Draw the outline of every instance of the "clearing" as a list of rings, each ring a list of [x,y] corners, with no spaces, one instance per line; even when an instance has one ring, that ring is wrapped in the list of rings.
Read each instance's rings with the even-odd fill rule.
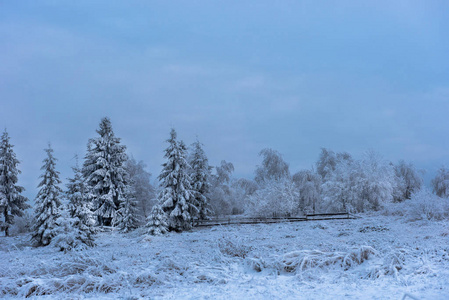
[[[359,219],[247,225],[235,225],[197,228],[189,232],[169,234],[162,236],[144,238],[142,228],[127,235],[117,232],[101,232],[96,237],[97,247],[84,251],[63,253],[52,247],[32,248],[29,243],[29,235],[6,238],[0,236],[0,297],[11,298],[35,297],[49,299],[121,298],[126,299],[312,299],[400,299],[406,293],[421,299],[449,299],[449,221],[424,221],[408,222],[399,217],[365,214]]]

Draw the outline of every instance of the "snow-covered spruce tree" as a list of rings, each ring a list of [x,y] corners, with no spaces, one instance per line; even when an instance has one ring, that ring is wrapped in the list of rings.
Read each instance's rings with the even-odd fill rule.
[[[73,217],[75,218],[70,217],[68,209],[61,210],[61,216],[55,220],[56,227],[55,230],[55,234],[51,241],[51,245],[55,246],[61,251],[66,252],[75,249],[83,249],[94,246],[94,242],[90,231],[84,229],[80,226],[80,222],[79,218]]]
[[[201,143],[197,140],[192,146],[193,147],[190,159],[191,174],[190,175],[191,179],[191,183],[193,195],[193,203],[197,210],[193,210],[190,212],[192,217],[196,217],[201,220],[207,219],[210,215],[211,211],[209,207],[208,195],[210,190],[210,171],[211,167],[209,166],[207,157],[202,147]]]
[[[47,153],[47,157],[43,161],[44,165],[40,168],[45,172],[39,178],[43,178],[38,186],[40,189],[36,198],[35,217],[35,222],[33,226],[32,241],[37,246],[45,246],[49,244],[56,233],[56,228],[57,226],[55,222],[60,216],[61,196],[62,190],[58,185],[62,182],[59,178],[59,173],[55,168],[56,159],[53,155],[53,150],[50,145],[45,151]]]
[[[186,158],[186,147],[183,142],[176,141],[177,136],[176,132],[173,128],[170,133],[170,137],[167,141],[169,145],[165,152],[164,156],[168,161],[162,165],[163,169],[159,177],[161,190],[158,196],[158,201],[168,217],[169,230],[181,231],[190,228],[191,216],[189,212],[195,208],[192,202],[191,182],[188,172],[189,167]]]
[[[159,235],[164,234],[168,232],[168,225],[167,216],[160,205],[156,204],[157,205],[154,205],[148,218],[147,219],[147,225],[146,223],[147,230],[147,234],[152,235]]]
[[[89,200],[92,201],[94,213],[97,217],[98,225],[113,226],[118,222],[118,211],[121,203],[124,199],[128,184],[127,179],[128,177],[124,165],[127,159],[126,150],[126,146],[120,144],[120,138],[116,138],[112,129],[111,122],[108,118],[103,118],[100,123],[100,127],[97,132],[99,136],[89,140],[87,152],[82,172],[87,186]]]
[[[74,229],[71,233],[74,240],[72,244],[76,242],[82,243],[88,246],[94,246],[94,237],[93,239],[94,230],[93,226],[94,224],[93,215],[91,210],[89,201],[87,198],[86,187],[82,175],[81,169],[79,168],[77,163],[75,167],[72,168],[74,174],[73,178],[68,178],[69,182],[67,185],[67,190],[65,194],[68,201],[67,207],[69,216],[71,220],[68,225],[61,221],[57,222],[65,224],[59,224],[63,227],[67,227],[66,230],[62,230],[62,234],[68,236],[68,231],[70,231],[70,227]],[[66,243],[69,245],[72,243]]]
[[[438,196],[444,198],[449,198],[449,171],[446,167],[442,166],[438,171],[436,176],[435,177],[431,182],[433,188],[433,192]]]
[[[13,150],[13,146],[9,142],[10,137],[8,135],[7,131],[5,130],[1,137],[0,152],[0,209],[4,220],[2,225],[5,232],[5,236],[9,236],[9,229],[12,224],[14,224],[14,217],[17,216],[21,217],[24,213],[24,210],[30,207],[27,203],[28,199],[20,194],[24,191],[23,187],[17,185],[18,180],[18,176],[21,172],[17,169],[19,161],[16,157],[16,155]]]
[[[131,187],[129,187],[125,194],[124,200],[121,202],[119,211],[119,220],[118,225],[123,232],[128,232],[137,228],[139,223],[138,214],[137,202],[136,200],[135,193]]]

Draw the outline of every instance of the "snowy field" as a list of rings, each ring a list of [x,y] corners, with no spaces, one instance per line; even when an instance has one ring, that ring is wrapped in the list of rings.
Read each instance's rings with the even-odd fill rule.
[[[112,298],[129,299],[339,299],[401,299],[405,293],[420,299],[449,299],[449,225],[447,221],[433,222],[425,221],[407,222],[395,216],[362,215],[361,219],[272,224],[236,225],[195,229],[189,232],[175,233],[144,239],[142,235],[143,228],[127,234],[116,232],[102,232],[96,236],[97,247],[81,252],[63,253],[51,247],[31,248],[28,234],[9,238],[0,237],[0,298],[22,298],[27,297],[49,299],[108,299]]]

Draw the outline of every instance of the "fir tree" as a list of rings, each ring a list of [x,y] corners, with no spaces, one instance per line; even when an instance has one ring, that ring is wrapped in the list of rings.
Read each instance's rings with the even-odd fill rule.
[[[154,205],[148,218],[147,219],[147,234],[154,235],[159,235],[164,234],[168,232],[168,226],[166,213],[165,213],[162,208],[159,204],[155,204],[157,205]]]
[[[72,168],[74,174],[73,178],[68,178],[69,182],[67,186],[66,196],[68,200],[67,209],[68,207],[68,213],[71,220],[68,225],[61,221],[63,227],[67,227],[66,230],[63,230],[64,234],[71,230],[70,227],[75,229],[71,231],[74,240],[78,241],[88,246],[94,246],[94,241],[93,236],[94,232],[93,225],[93,217],[87,197],[86,189],[81,170],[77,163],[75,167]],[[74,243],[66,243],[69,245]]]
[[[193,145],[193,150],[192,154],[190,158],[191,174],[191,182],[193,197],[193,205],[197,208],[190,212],[193,217],[197,217],[201,220],[207,219],[211,212],[209,208],[209,203],[207,196],[210,190],[210,171],[211,167],[209,166],[207,157],[199,141],[196,141]]]
[[[17,185],[18,176],[21,172],[17,169],[19,162],[13,150],[13,146],[9,142],[10,137],[8,135],[7,131],[5,130],[1,137],[0,154],[0,209],[4,218],[4,222],[3,227],[5,232],[5,236],[9,236],[9,229],[12,224],[14,224],[14,217],[17,216],[21,217],[24,213],[24,210],[30,207],[26,202],[28,199],[20,194],[25,190],[23,187]]]
[[[137,216],[137,203],[134,191],[130,188],[126,194],[126,196],[121,205],[119,212],[120,218],[119,225],[121,229],[125,232],[127,232],[137,228],[139,220]]]
[[[56,158],[53,157],[53,150],[50,145],[46,150],[47,156],[43,161],[44,164],[41,169],[45,173],[39,177],[43,179],[38,186],[40,189],[36,198],[35,221],[33,228],[32,240],[36,246],[45,246],[49,244],[56,233],[56,219],[60,218],[60,213],[59,209],[61,205],[60,197],[62,193],[61,189],[58,185],[62,182],[59,178],[59,173],[55,168]]]
[[[66,252],[75,249],[82,249],[94,246],[92,235],[90,230],[85,230],[88,228],[83,228],[79,218],[73,217],[75,218],[70,217],[69,210],[64,210],[59,218],[55,222],[56,226],[55,231],[55,236],[51,239],[51,244],[56,247],[61,251]]]
[[[181,231],[190,227],[191,216],[189,212],[191,209],[195,209],[194,205],[191,202],[191,187],[190,178],[187,172],[189,167],[185,157],[186,153],[186,147],[182,141],[178,142],[176,139],[176,133],[174,129],[172,129],[168,141],[169,145],[165,152],[165,158],[167,158],[167,162],[162,165],[163,169],[158,177],[161,183],[161,191],[158,196],[159,202],[168,216],[169,229],[172,230]]]
[[[100,226],[106,225],[107,226],[116,224],[119,219],[118,213],[121,203],[124,199],[128,183],[127,182],[128,177],[124,165],[127,159],[126,151],[126,147],[120,144],[120,138],[115,137],[109,118],[103,118],[100,123],[100,128],[96,131],[100,136],[89,140],[88,149],[83,168],[83,175],[89,191],[89,198],[92,202],[94,207],[94,212],[97,217]]]

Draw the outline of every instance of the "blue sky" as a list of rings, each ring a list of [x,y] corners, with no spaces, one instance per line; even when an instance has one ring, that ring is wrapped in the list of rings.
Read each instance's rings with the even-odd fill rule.
[[[449,1],[310,1],[0,1],[0,125],[7,128],[21,164],[21,183],[27,190],[27,196],[34,197],[46,144],[52,142],[63,178],[70,177],[74,154],[84,155],[87,140],[96,135],[95,130],[103,116],[110,116],[115,131],[136,159],[145,161],[154,178],[159,172],[170,127],[176,127],[179,137],[189,144],[198,137],[203,144],[212,164],[216,165],[223,159],[234,163],[237,176],[251,177],[259,160],[258,153],[262,148],[271,147],[281,152],[293,172],[313,166],[321,147],[350,152],[358,158],[365,150],[372,149],[394,162],[402,158],[413,162],[420,168],[427,170],[427,179],[432,177],[438,166],[449,163],[449,37]]]

